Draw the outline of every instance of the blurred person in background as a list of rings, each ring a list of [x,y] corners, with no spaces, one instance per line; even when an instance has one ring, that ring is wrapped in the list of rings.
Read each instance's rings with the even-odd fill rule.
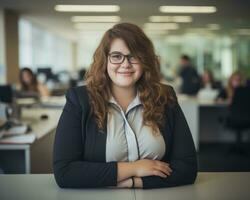
[[[181,84],[180,93],[188,95],[196,95],[200,87],[200,78],[196,70],[192,65],[190,57],[186,55],[182,55],[180,61],[180,70],[179,75],[181,79]]]
[[[242,74],[238,71],[236,71],[229,77],[226,88],[221,89],[221,90],[217,98],[218,101],[228,101],[230,104],[234,95],[234,92],[237,87],[244,86],[244,80]]]
[[[213,73],[209,70],[204,70],[204,72],[201,77],[201,86],[197,94],[197,98],[202,101],[212,101],[216,100],[217,97],[220,90],[220,88],[219,83],[214,80],[214,78]]]
[[[37,77],[36,76],[30,68],[29,68],[26,67],[21,69],[19,74],[20,88],[20,94],[24,96],[23,97],[31,95],[32,97],[32,95],[36,96],[37,95],[38,97],[49,96],[50,94],[50,93],[47,87],[37,81]]]
[[[204,69],[204,71],[201,78],[201,89],[207,88],[214,89],[221,89],[221,86],[219,82],[214,79],[214,76],[211,70],[206,69],[205,71]]]

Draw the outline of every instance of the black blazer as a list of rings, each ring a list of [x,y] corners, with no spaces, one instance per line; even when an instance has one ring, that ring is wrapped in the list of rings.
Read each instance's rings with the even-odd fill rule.
[[[54,156],[53,160],[54,174],[57,184],[63,188],[83,188],[92,187],[117,186],[117,162],[106,162],[106,131],[99,131],[93,115],[90,111],[90,105],[86,86],[81,86],[69,90],[66,95],[66,105],[65,105],[57,127],[54,145]],[[169,187],[194,183],[197,173],[197,161],[195,148],[190,131],[182,111],[177,101],[175,103],[167,105],[165,111],[167,116],[164,127],[160,130],[166,143],[166,152],[162,160],[169,163],[173,171],[171,175],[166,178],[162,178],[157,176],[152,176],[142,177],[143,184],[143,188],[152,188]],[[165,86],[172,91],[172,95],[176,98],[174,91],[170,86]]]

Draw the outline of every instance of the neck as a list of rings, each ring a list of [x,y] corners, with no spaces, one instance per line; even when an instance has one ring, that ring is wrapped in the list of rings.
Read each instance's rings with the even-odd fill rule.
[[[135,87],[127,87],[129,88],[123,87],[118,87],[113,85],[112,88],[112,93],[114,97],[118,104],[122,107],[123,111],[126,111],[127,108],[130,103],[135,97],[136,95],[136,91]]]

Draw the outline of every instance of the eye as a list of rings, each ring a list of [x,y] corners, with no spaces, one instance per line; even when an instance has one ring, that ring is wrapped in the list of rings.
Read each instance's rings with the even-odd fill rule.
[[[137,63],[138,62],[138,58],[136,58],[136,57],[131,55],[129,58],[129,61],[132,63]]]
[[[118,54],[111,54],[111,58],[115,60],[122,60],[123,56],[124,55]]]

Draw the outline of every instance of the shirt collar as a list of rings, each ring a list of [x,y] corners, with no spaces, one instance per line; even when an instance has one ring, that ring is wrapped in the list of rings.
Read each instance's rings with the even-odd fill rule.
[[[139,95],[139,92],[137,92],[136,97],[132,100],[127,108],[126,113],[130,112],[129,111],[137,106],[142,105]],[[111,93],[111,96],[109,100],[109,104],[110,103],[117,106],[117,108],[118,106],[121,111],[122,109],[120,105],[119,105]]]

